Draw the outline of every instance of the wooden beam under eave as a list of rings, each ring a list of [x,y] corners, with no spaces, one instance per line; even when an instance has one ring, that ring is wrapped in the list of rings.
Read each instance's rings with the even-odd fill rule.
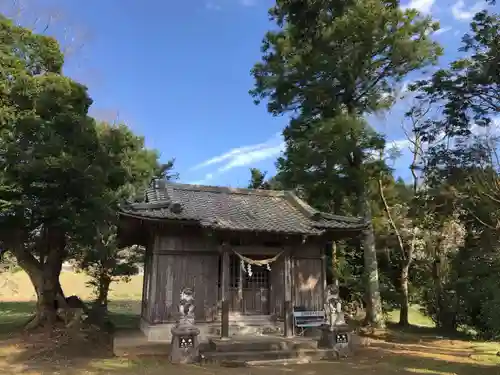
[[[319,240],[328,242],[333,241],[338,241],[356,238],[362,234],[363,229],[351,229],[347,230],[341,229],[336,229],[334,230],[329,230],[325,232],[316,238]]]
[[[146,247],[148,246],[148,238],[150,231],[149,223],[144,221],[139,218],[134,218],[126,216],[120,216],[118,228],[117,237],[118,247],[121,248],[128,247],[134,245],[140,245]]]

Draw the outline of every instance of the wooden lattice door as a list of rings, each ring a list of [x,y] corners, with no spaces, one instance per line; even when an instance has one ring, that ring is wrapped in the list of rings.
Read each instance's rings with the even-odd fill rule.
[[[252,276],[242,269],[240,259],[235,255],[230,256],[230,282],[231,304],[231,310],[235,312],[239,312],[244,315],[268,315],[270,312],[270,272],[265,267],[252,266]],[[252,259],[262,259],[265,257],[260,257],[252,256]]]

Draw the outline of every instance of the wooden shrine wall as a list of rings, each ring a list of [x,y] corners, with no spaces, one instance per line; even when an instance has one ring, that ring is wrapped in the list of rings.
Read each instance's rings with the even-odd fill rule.
[[[321,247],[312,245],[306,246],[295,252],[292,261],[293,285],[293,300],[294,306],[300,307],[304,307],[309,310],[322,310],[324,303],[324,285],[326,284],[324,268],[324,261],[321,256]]]
[[[180,291],[186,287],[190,288],[194,291],[195,299],[195,317],[197,322],[209,322],[214,320],[217,315],[218,285],[218,272],[219,254],[198,238],[158,236],[155,241],[152,253],[151,280],[150,294],[147,296],[149,308],[143,316],[149,323],[158,324],[175,321],[180,299]]]
[[[193,288],[195,296],[195,317],[197,322],[212,322],[219,319],[220,312],[219,293],[219,268],[221,255],[217,247],[209,243],[205,237],[186,237],[167,235],[156,235],[146,255],[144,276],[145,282],[143,291],[142,316],[149,324],[157,324],[174,322],[177,314],[181,289],[185,287]],[[308,309],[322,309],[325,279],[324,260],[321,256],[320,245],[307,244],[293,248],[291,270],[293,306],[302,306]],[[269,304],[268,313],[283,320],[285,292],[284,288],[285,270],[284,253],[271,266],[269,286]],[[250,257],[254,254],[265,254],[271,256],[283,250],[283,248],[275,247],[246,246],[233,249]]]

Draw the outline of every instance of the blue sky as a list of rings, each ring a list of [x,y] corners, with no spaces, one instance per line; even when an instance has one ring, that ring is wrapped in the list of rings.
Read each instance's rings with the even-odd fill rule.
[[[17,19],[23,24],[56,36],[68,52],[65,73],[87,85],[94,101],[92,115],[110,121],[124,121],[137,133],[145,136],[147,145],[160,151],[163,159],[176,158],[176,169],[180,174],[182,182],[236,186],[245,186],[249,178],[249,167],[256,167],[274,173],[274,162],[284,146],[280,134],[287,121],[286,117],[274,118],[267,113],[264,105],[255,106],[248,92],[254,83],[249,70],[260,58],[260,45],[264,33],[273,26],[268,20],[267,10],[272,4],[272,0],[185,0],[181,1],[95,0],[1,0],[0,10]],[[441,30],[433,35],[445,48],[445,55],[441,60],[441,66],[456,58],[461,36],[465,32],[474,13],[484,7],[484,3],[473,0],[405,0],[402,4],[430,14],[441,23]],[[403,156],[396,163],[397,174],[408,177],[409,156],[404,145],[401,124],[410,99],[403,99],[389,112],[370,118],[370,122],[390,140],[402,145]],[[428,74],[424,73],[409,76],[407,82]]]

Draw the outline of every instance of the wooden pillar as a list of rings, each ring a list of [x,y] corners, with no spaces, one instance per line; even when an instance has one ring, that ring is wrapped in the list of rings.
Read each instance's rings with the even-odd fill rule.
[[[293,308],[292,273],[292,259],[290,250],[288,249],[284,255],[284,337],[290,337],[294,335]]]
[[[332,271],[332,284],[335,285],[338,289],[339,283],[338,267],[337,260],[337,242],[333,241],[331,245],[331,257],[332,261],[331,265]]]
[[[221,309],[222,307],[221,316],[221,339],[229,339],[229,283],[230,271],[229,252],[226,247],[222,247],[221,278]]]
[[[152,259],[151,248],[147,248],[145,252],[143,283],[142,301],[141,318],[146,318],[149,322],[149,317],[148,313],[151,308],[151,303],[150,299],[151,293],[151,279],[152,269],[151,271]]]
[[[245,275],[243,271],[241,266],[239,267],[238,268],[238,299],[239,303],[240,313],[243,314],[244,309],[243,290],[243,283]]]
[[[321,267],[322,297],[322,303],[324,304],[326,303],[327,293],[327,277],[326,273],[327,265],[327,259],[325,249],[326,245],[323,245],[322,249],[321,250]],[[324,305],[320,305],[322,306],[319,306],[319,310],[323,309]]]

